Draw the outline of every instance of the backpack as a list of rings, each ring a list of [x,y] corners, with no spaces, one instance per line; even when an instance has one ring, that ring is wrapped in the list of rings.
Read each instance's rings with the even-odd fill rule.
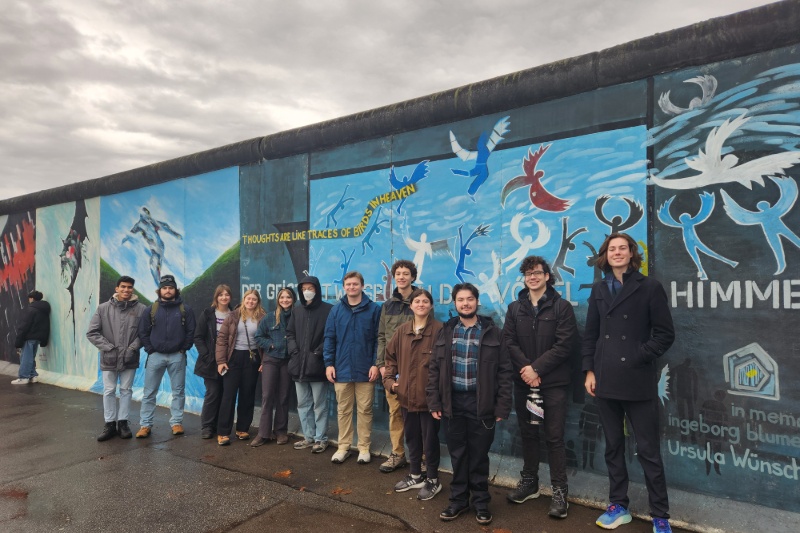
[[[158,300],[151,306],[150,317],[151,329],[155,323],[155,318],[157,311],[159,307],[159,302]],[[185,328],[185,315],[186,315],[184,303],[182,301],[179,305],[179,309],[181,314],[181,326]]]

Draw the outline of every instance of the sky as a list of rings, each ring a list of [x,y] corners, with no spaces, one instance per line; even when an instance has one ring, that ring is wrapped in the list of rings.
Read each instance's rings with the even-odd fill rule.
[[[699,1],[695,0],[616,0],[607,3],[594,0],[512,0],[493,2],[470,0],[406,1],[350,0],[305,1],[245,0],[222,2],[212,0],[136,1],[117,0],[1,1],[0,36],[0,200],[120,172],[239,141],[287,130],[414,98],[606,48],[701,21],[770,3],[762,0]]]

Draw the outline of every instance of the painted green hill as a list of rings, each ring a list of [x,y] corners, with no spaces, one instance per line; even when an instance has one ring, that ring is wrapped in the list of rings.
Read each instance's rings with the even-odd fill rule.
[[[117,271],[102,258],[100,260],[100,290],[98,304],[107,301],[115,292],[116,282],[119,278],[122,275]],[[150,298],[146,297],[136,289],[134,291],[140,301],[146,305],[150,305],[152,302],[152,294]]]
[[[202,274],[180,291],[185,302],[198,314],[204,309],[209,306],[216,287],[220,284],[228,284],[232,289],[232,304],[238,303],[240,296],[240,245],[238,239],[236,243],[227,250]]]

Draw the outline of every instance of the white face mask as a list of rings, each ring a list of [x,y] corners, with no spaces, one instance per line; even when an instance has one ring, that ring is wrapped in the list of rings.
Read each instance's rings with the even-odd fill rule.
[[[316,292],[312,290],[305,290],[304,289],[303,294],[304,297],[307,302],[311,302],[314,298],[316,294]]]

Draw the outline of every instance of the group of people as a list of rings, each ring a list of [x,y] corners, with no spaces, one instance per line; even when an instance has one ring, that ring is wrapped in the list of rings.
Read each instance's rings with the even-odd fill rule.
[[[453,470],[448,506],[439,514],[442,521],[451,521],[473,507],[478,524],[490,524],[489,455],[497,423],[508,418],[514,406],[522,440],[523,466],[517,486],[506,495],[510,502],[521,503],[539,496],[540,427],[544,433],[551,475],[552,499],[548,514],[556,518],[568,517],[568,486],[564,437],[573,351],[580,349],[587,393],[595,398],[606,438],[606,461],[610,483],[609,505],[596,524],[610,530],[630,521],[624,436],[626,416],[636,437],[638,456],[645,475],[655,532],[670,531],[666,485],[660,448],[656,361],[673,343],[674,331],[666,294],[660,283],[639,273],[642,259],[635,241],[624,232],[609,235],[600,249],[598,265],[607,275],[592,286],[584,335],[581,342],[572,305],[557,293],[548,261],[538,256],[525,257],[520,267],[525,286],[509,306],[503,328],[478,313],[480,292],[472,283],[454,285],[451,296],[457,313],[444,324],[434,317],[434,299],[426,289],[413,286],[418,270],[412,261],[396,260],[391,270],[395,288],[391,298],[381,306],[366,296],[363,276],[354,270],[343,277],[344,296],[334,306],[322,300],[320,281],[311,275],[298,281],[299,294],[287,287],[278,292],[273,313],[265,311],[258,291],[245,291],[240,305],[232,309],[230,287],[218,285],[210,307],[201,312],[198,324],[191,309],[182,301],[173,276],[162,276],[156,302],[148,308],[137,301],[131,277],[120,277],[113,298],[98,307],[86,336],[101,352],[105,425],[97,440],[132,437],[128,422],[133,379],[141,346],[148,352],[138,438],[151,435],[156,397],[164,372],[169,372],[172,395],[170,424],[174,435],[182,435],[186,352],[194,343],[199,353],[195,373],[204,379],[206,390],[201,416],[202,438],[216,438],[220,446],[249,438],[259,377],[261,382],[262,408],[258,434],[249,445],[288,444],[288,409],[293,381],[303,437],[292,446],[322,454],[328,447],[328,384],[332,382],[338,406],[338,446],[330,461],[339,465],[352,456],[354,414],[357,426],[357,463],[369,464],[375,383],[381,378],[389,407],[390,457],[379,466],[383,473],[409,466],[409,473],[394,485],[395,492],[417,491],[417,499],[430,500],[443,489],[438,474],[440,459],[439,432],[442,425]],[[117,381],[120,388],[119,410],[116,405]]]

